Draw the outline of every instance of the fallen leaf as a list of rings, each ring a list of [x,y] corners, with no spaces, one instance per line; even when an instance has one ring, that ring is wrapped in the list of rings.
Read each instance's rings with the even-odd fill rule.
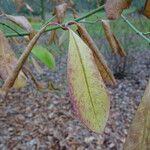
[[[124,150],[149,150],[150,146],[150,79],[149,82],[144,94],[143,98],[141,102],[135,115],[134,119],[128,132],[128,136],[125,143],[124,148]]]
[[[108,20],[102,20],[102,26],[104,30],[106,37],[109,43],[111,48],[112,48],[113,53],[120,55],[122,57],[128,56],[127,55],[125,51],[122,47],[120,43],[113,33],[112,31]]]
[[[68,77],[69,91],[74,108],[77,114],[83,123],[91,130],[98,133],[101,133],[104,129],[108,118],[110,105],[109,98],[107,91],[97,67],[95,63],[94,58],[92,52],[89,47],[85,44],[81,38],[71,30],[69,30],[70,34],[69,44],[68,59],[68,68],[67,73]]]

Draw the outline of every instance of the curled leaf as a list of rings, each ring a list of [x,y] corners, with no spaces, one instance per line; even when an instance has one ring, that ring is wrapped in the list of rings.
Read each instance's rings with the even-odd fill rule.
[[[109,112],[110,103],[108,94],[100,74],[95,63],[94,58],[92,52],[88,46],[84,43],[82,39],[71,30],[69,30],[70,34],[69,44],[68,61],[68,69],[67,73],[68,75],[69,91],[73,104],[75,110],[77,114],[83,123],[91,130],[95,132],[99,133],[103,131],[107,121]]]
[[[115,85],[116,83],[116,81],[111,71],[108,66],[106,61],[105,60],[105,59],[101,53],[100,52],[93,40],[88,33],[84,26],[83,26],[78,23],[76,23],[76,24],[78,28],[77,30],[83,40],[89,47],[92,51],[94,58],[95,61],[99,71],[102,77],[106,84]]]
[[[143,14],[148,18],[150,19],[150,0],[146,0],[146,1]]]
[[[58,42],[58,37],[57,32],[58,31],[54,30],[52,31],[51,32],[48,40],[48,44],[52,44],[53,43],[57,44]]]
[[[32,50],[31,52],[35,55],[33,56],[35,56],[44,64],[50,69],[53,69],[55,66],[55,60],[52,54],[45,48],[39,45],[37,46],[35,46]]]
[[[121,57],[125,57],[127,55],[125,51],[120,44],[118,40],[113,33],[110,26],[109,21],[105,20],[102,20],[102,25],[107,39],[109,43],[111,48],[112,48],[113,53],[120,55]]]
[[[131,126],[128,132],[128,136],[125,143],[124,148],[124,150],[149,150],[150,146],[150,79],[149,82],[144,94],[144,96],[139,106],[133,121]]]
[[[17,63],[17,59],[14,52],[12,50],[7,40],[2,32],[0,32],[0,77],[5,81],[7,78],[11,73],[11,72]],[[26,77],[21,70],[20,72],[17,79],[16,79],[14,84],[13,87],[17,89],[21,88],[25,86],[26,86]]]
[[[130,6],[132,0],[107,0],[105,6],[105,8],[108,19],[113,19],[111,20],[116,19],[121,16],[122,11]]]

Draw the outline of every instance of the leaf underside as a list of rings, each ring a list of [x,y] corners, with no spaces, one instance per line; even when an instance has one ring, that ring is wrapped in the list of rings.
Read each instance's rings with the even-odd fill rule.
[[[106,89],[102,79],[95,63],[93,55],[91,51],[87,45],[82,41],[82,39],[71,30],[69,30],[70,34],[69,46],[68,59],[68,77],[69,91],[74,108],[77,114],[81,120],[85,125],[86,126],[93,131],[99,133],[103,131],[107,121],[108,117],[110,104]]]

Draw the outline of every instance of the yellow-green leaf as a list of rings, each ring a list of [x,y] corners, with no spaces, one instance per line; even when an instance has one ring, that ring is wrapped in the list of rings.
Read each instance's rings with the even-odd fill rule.
[[[108,117],[110,104],[108,95],[104,83],[96,65],[94,59],[93,55],[90,49],[83,41],[78,35],[71,30],[69,30],[70,34],[69,44],[68,61],[68,80],[70,96],[72,100],[74,108],[77,114],[81,120],[85,125],[86,126],[93,131],[99,133],[103,131],[107,121]]]
[[[149,150],[150,148],[150,79],[143,98],[141,104],[140,104],[135,116],[135,117],[130,128],[128,132],[128,136],[125,143],[124,148],[124,150]]]

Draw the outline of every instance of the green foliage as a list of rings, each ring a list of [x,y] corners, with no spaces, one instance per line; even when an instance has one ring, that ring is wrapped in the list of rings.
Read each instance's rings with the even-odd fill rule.
[[[40,45],[36,46],[35,45],[33,49],[32,50],[32,54],[37,58],[50,69],[54,69],[55,67],[55,58],[53,56],[47,49]]]

